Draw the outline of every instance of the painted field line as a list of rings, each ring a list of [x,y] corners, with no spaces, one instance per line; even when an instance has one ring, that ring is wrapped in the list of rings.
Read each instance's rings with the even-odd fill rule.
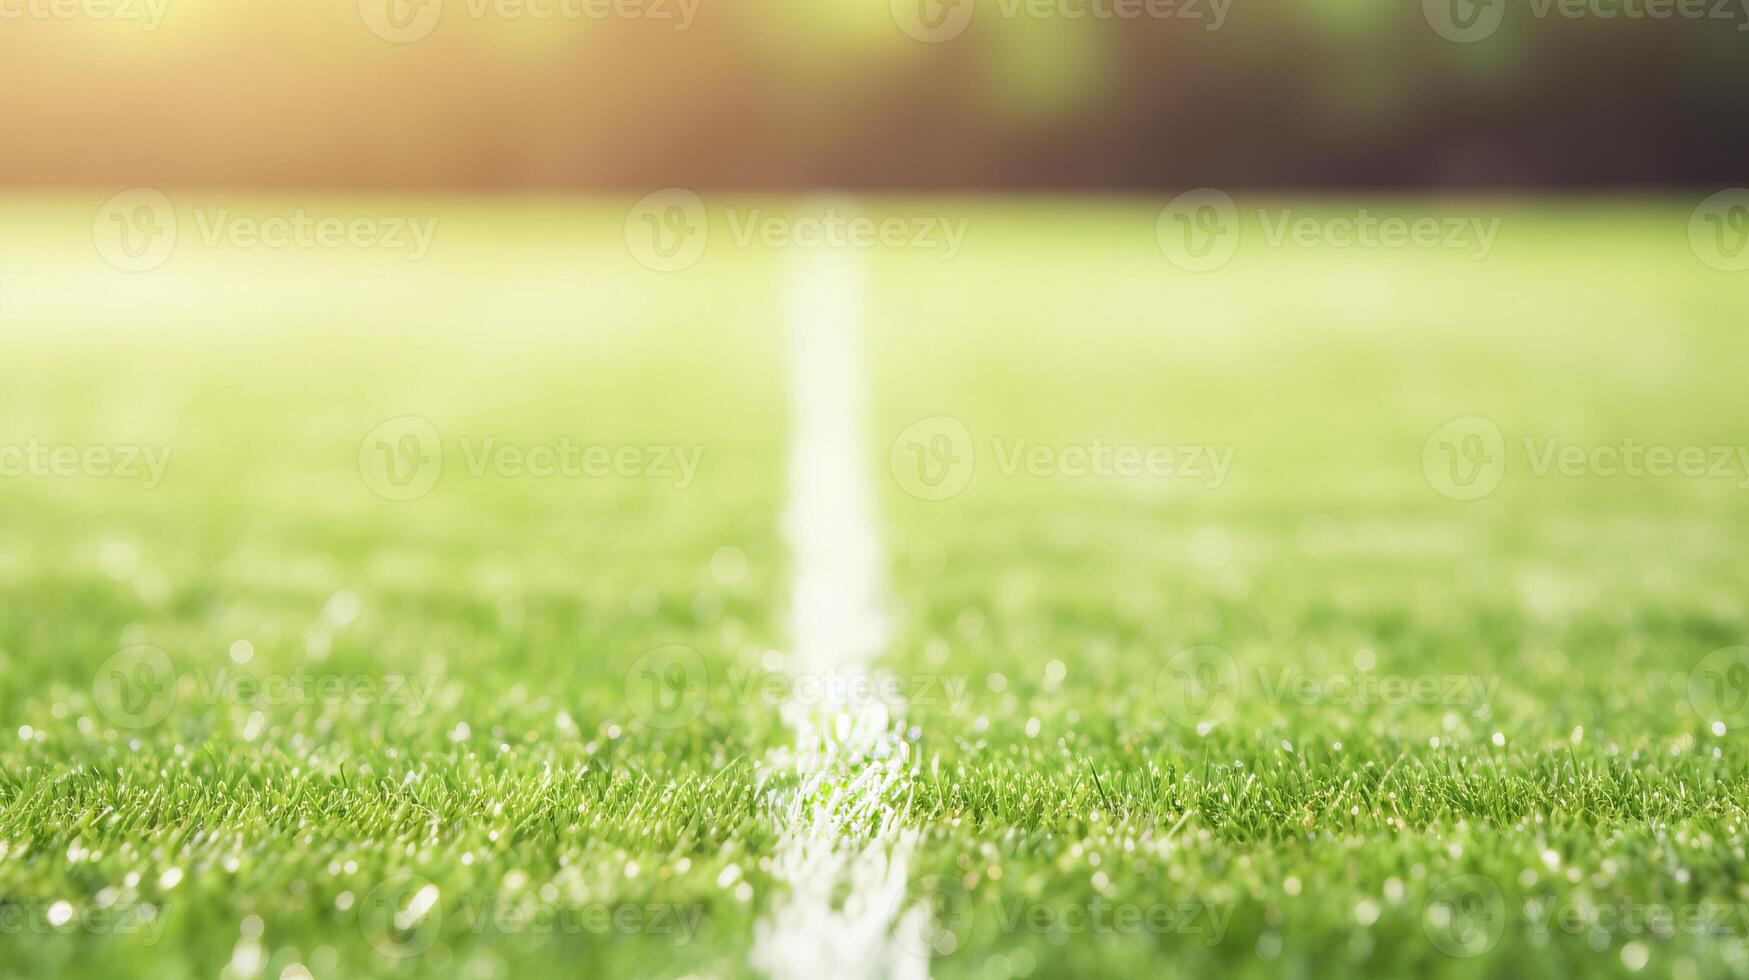
[[[785,663],[792,675],[834,678],[826,699],[783,708],[796,742],[768,760],[773,812],[786,831],[774,858],[776,874],[790,889],[758,925],[752,963],[777,980],[843,980],[928,977],[922,935],[928,925],[927,908],[906,906],[909,854],[915,837],[903,826],[914,771],[911,746],[902,735],[904,705],[856,694],[879,688],[861,682],[890,639],[886,581],[865,434],[866,385],[860,345],[864,304],[864,258],[852,249],[802,249],[788,268],[787,296],[792,355],[791,410],[793,432],[785,529],[793,555],[790,652]]]

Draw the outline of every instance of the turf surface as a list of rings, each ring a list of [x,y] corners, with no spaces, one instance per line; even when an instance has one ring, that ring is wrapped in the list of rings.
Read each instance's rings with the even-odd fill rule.
[[[1684,203],[1367,202],[1373,208],[1499,216],[1491,253],[1248,245],[1210,273],[1178,270],[1155,243],[1157,203],[881,201],[882,213],[969,222],[957,255],[907,248],[868,252],[869,474],[880,486],[896,638],[883,664],[903,694],[917,768],[904,820],[920,832],[910,895],[936,908],[933,972],[944,977],[1074,976],[1131,970],[1272,975],[1707,976],[1749,971],[1740,656],[1745,637],[1744,476],[1611,476],[1538,465],[1548,446],[1749,446],[1739,400],[1749,293],[1688,250]],[[167,448],[163,479],[28,476],[0,482],[0,950],[20,976],[743,974],[762,914],[782,896],[768,857],[785,828],[773,812],[789,581],[782,522],[788,425],[782,252],[718,236],[695,267],[658,274],[627,254],[621,203],[342,199],[310,204],[337,213],[438,216],[431,254],[207,248],[190,228],[163,269],[124,275],[91,249],[93,197],[5,202],[0,262],[0,443]],[[1429,437],[1470,416],[1499,430],[1507,463],[1497,489],[1478,500],[1452,499]],[[640,475],[529,476],[530,455],[486,456],[499,448],[634,447]],[[1172,449],[1197,475],[1066,476],[1096,445]],[[442,475],[414,500],[379,467],[408,461],[404,415],[428,421],[442,445]],[[181,197],[177,206],[278,214],[286,201]],[[691,480],[660,467],[649,446],[699,454]],[[1350,203],[1260,202],[1339,215]]]

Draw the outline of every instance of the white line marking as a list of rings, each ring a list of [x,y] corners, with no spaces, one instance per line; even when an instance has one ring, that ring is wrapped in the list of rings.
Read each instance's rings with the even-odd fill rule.
[[[796,734],[795,748],[773,754],[768,776],[782,787],[772,805],[787,831],[774,857],[776,875],[791,888],[757,927],[752,963],[778,980],[852,980],[881,977],[920,979],[929,976],[922,935],[928,924],[926,908],[905,909],[908,857],[915,837],[902,826],[913,771],[911,746],[902,736],[903,705],[861,695],[878,686],[859,682],[890,639],[885,580],[864,436],[864,383],[859,339],[864,298],[862,258],[850,249],[801,250],[788,269],[793,441],[785,528],[794,555],[791,673],[835,679],[823,704],[786,704],[784,714]]]

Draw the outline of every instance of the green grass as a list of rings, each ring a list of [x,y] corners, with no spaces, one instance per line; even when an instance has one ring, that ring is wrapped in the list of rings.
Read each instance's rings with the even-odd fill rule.
[[[896,635],[884,662],[906,693],[917,769],[903,820],[919,831],[911,895],[938,908],[937,977],[1077,976],[1121,971],[1318,976],[1708,976],[1749,971],[1744,716],[1716,729],[1690,680],[1709,652],[1749,641],[1744,493],[1735,480],[1538,475],[1522,442],[1749,446],[1739,395],[1749,294],[1687,250],[1685,203],[1458,203],[1502,219],[1488,260],[1440,252],[1243,247],[1222,270],[1179,272],[1154,245],[1155,202],[983,202],[885,201],[890,213],[970,219],[960,255],[871,253],[866,344],[873,402],[869,472],[878,479]],[[170,447],[163,480],[0,478],[0,914],[0,955],[19,976],[407,975],[744,974],[758,921],[784,894],[769,858],[783,830],[771,755],[792,737],[758,679],[782,667],[790,577],[782,523],[788,430],[782,256],[718,236],[694,269],[658,275],[626,254],[618,203],[333,200],[329,211],[440,216],[431,256],[205,250],[190,232],[162,270],[123,276],[91,250],[89,218],[103,194],[0,204],[10,235],[0,249],[0,441]],[[519,444],[675,445],[703,452],[696,480],[470,475],[460,439]],[[1213,446],[1233,453],[1225,481],[1007,475],[992,442]],[[384,500],[359,475],[359,444],[386,418],[427,418],[445,439],[444,476],[417,501]],[[1422,444],[1450,418],[1492,419],[1510,452],[1500,489],[1474,503],[1442,497],[1422,469]],[[914,421],[943,415],[973,433],[977,468],[951,500],[916,500],[889,450]],[[115,653],[139,644],[161,649],[175,674],[147,722],[116,712]],[[1203,646],[1234,683],[1208,704],[1186,700],[1174,657]],[[430,885],[434,913],[394,930],[380,920]],[[1700,918],[1594,925],[1597,916],[1650,906]],[[188,197],[178,201],[267,212],[285,201]]]

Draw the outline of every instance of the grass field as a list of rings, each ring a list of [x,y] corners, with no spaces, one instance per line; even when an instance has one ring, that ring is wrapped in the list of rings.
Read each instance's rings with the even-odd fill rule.
[[[1491,252],[1246,244],[1221,269],[1188,273],[1162,255],[1155,201],[927,201],[868,203],[878,213],[965,222],[960,247],[866,249],[867,475],[876,483],[894,637],[880,659],[910,772],[892,819],[915,835],[904,902],[933,910],[924,940],[936,977],[1151,975],[1719,976],[1749,974],[1749,750],[1749,563],[1744,560],[1749,292],[1689,250],[1687,203],[1366,201],[1369,208],[1498,216]],[[785,703],[810,693],[788,662],[791,558],[783,521],[791,427],[784,247],[738,246],[719,214],[698,263],[666,274],[641,265],[625,240],[625,202],[334,199],[304,204],[325,213],[440,219],[423,259],[380,249],[207,247],[202,216],[284,214],[286,200],[178,196],[181,240],[161,269],[124,274],[92,248],[95,195],[0,200],[0,446],[42,449],[40,468],[0,480],[0,945],[11,976],[741,976],[783,897]],[[1668,475],[1619,473],[1628,443],[1704,464]],[[1353,201],[1259,201],[1277,213],[1350,214]],[[55,447],[112,449],[58,475]],[[110,473],[136,448],[141,474]]]

